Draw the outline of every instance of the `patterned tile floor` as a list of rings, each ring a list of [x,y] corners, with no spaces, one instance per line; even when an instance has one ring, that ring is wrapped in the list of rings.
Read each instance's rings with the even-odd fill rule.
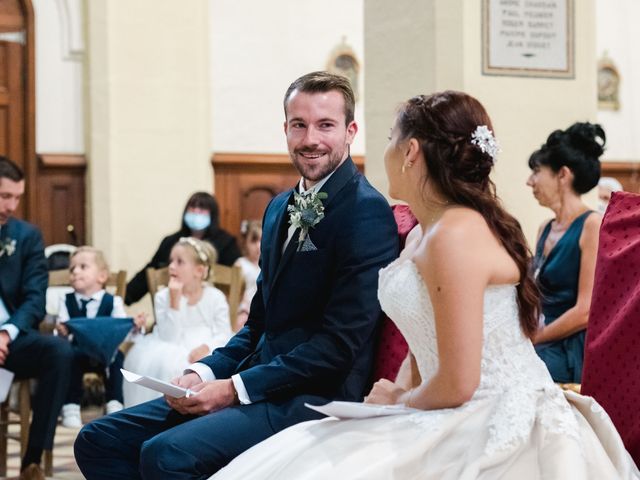
[[[46,477],[58,480],[80,480],[84,479],[78,468],[73,455],[73,444],[79,429],[65,428],[58,424],[54,441],[53,460],[53,477]],[[19,475],[20,458],[18,442],[10,440],[8,444],[8,479]],[[83,422],[86,423],[102,414],[102,410],[96,407],[91,407],[82,411]],[[18,425],[10,425],[9,429],[11,433],[18,433]]]

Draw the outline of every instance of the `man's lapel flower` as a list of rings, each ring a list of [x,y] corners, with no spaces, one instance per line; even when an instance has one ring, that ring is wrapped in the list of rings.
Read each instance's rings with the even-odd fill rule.
[[[13,255],[16,249],[16,240],[7,238],[8,239],[0,240],[0,257],[7,256],[7,257]]]
[[[294,205],[289,205],[287,209],[289,213],[289,222],[295,229],[300,229],[298,251],[317,250],[308,237],[308,233],[309,229],[315,227],[324,217],[324,207],[322,200],[327,199],[327,194],[324,192],[309,191],[301,193],[294,192]]]

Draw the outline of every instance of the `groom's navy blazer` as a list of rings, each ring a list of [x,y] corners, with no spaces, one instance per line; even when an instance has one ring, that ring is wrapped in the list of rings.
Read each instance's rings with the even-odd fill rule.
[[[295,232],[283,254],[282,249],[289,228],[287,206],[292,203],[293,189],[278,195],[269,203],[264,216],[261,249],[261,273],[246,325],[226,344],[201,361],[210,367],[217,378],[228,378],[239,372],[252,403],[267,402],[271,422],[276,430],[313,417],[312,411],[302,407],[305,401],[321,405],[332,399],[361,401],[370,381],[376,329],[381,310],[377,298],[378,272],[398,255],[397,229],[389,204],[357,170],[349,157],[333,174],[320,190],[328,194],[323,201],[325,217],[308,233],[317,250],[297,251],[299,230]]]
[[[0,228],[0,240],[3,244],[12,240],[16,241],[15,251],[10,255],[5,254],[0,259],[0,295],[9,313],[10,317],[7,323],[15,325],[22,333],[35,328],[44,317],[45,313],[45,296],[48,283],[48,277],[42,237],[40,231],[32,224],[11,217],[7,223]]]

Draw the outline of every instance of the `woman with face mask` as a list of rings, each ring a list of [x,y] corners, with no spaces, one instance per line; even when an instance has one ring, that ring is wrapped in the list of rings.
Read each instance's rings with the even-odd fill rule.
[[[211,194],[204,192],[195,192],[188,200],[183,213],[180,230],[164,238],[161,242],[159,247],[149,263],[134,276],[127,285],[125,304],[130,305],[141,299],[149,291],[146,279],[146,269],[150,267],[161,268],[168,266],[171,249],[181,237],[193,237],[207,241],[213,245],[218,253],[218,263],[230,266],[242,255],[234,237],[219,227],[219,208],[216,200]]]

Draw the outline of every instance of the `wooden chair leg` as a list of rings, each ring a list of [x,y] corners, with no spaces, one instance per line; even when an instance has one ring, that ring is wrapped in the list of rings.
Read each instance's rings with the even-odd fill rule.
[[[52,450],[44,450],[44,473],[46,477],[52,477],[53,475],[53,454]]]
[[[31,406],[30,399],[31,392],[30,391],[30,380],[21,380],[19,387],[19,404],[20,426],[20,457],[23,458],[25,454],[28,442],[30,425]]]
[[[7,459],[8,453],[7,451],[9,411],[8,400],[7,400],[0,405],[0,477],[6,477],[7,473]]]

